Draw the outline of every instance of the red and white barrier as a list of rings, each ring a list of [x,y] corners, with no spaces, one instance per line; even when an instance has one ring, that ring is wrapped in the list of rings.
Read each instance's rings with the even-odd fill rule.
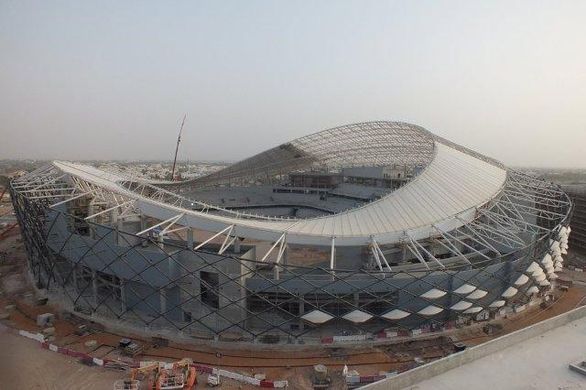
[[[286,388],[289,382],[285,380],[277,381],[259,380],[259,379],[230,371],[198,364],[191,365],[199,372],[203,373],[212,374],[228,378],[244,383],[264,388]],[[103,367],[110,362],[118,362],[114,360],[96,358],[84,353],[67,348],[58,346],[45,341],[45,336],[40,333],[36,333],[20,330],[19,335],[39,342],[42,348],[65,355],[85,360],[92,361],[95,365]],[[130,367],[139,367],[148,364],[156,363],[152,361],[148,362],[136,361]],[[172,363],[162,362],[158,362],[164,367],[172,368]]]

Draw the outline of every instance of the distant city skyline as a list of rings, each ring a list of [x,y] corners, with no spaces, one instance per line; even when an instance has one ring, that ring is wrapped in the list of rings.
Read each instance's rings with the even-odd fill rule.
[[[172,160],[180,120],[187,113],[179,160],[236,161],[300,136],[336,126],[370,120],[397,120],[417,124],[443,137],[516,167],[586,168],[586,50],[586,1],[545,2],[521,1],[468,2],[464,1],[352,1],[286,2],[254,1],[142,2],[4,1],[0,6],[0,158],[23,158],[81,160]]]

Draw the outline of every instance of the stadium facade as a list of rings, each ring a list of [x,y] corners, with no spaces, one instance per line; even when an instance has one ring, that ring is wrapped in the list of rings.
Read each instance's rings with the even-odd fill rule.
[[[562,186],[563,190],[568,194],[571,199],[573,206],[573,211],[572,215],[571,226],[573,233],[569,240],[569,244],[573,252],[579,255],[572,258],[573,265],[579,267],[583,267],[586,263],[583,256],[586,254],[586,184],[575,184],[573,185],[566,185]]]
[[[10,190],[27,249],[30,269],[39,287],[47,289],[64,307],[100,321],[160,332],[179,332],[190,337],[272,342],[298,340],[308,342],[335,337],[366,339],[393,329],[438,330],[484,318],[542,299],[550,290],[563,263],[568,244],[571,201],[558,186],[506,168],[501,163],[439,137],[416,125],[382,121],[348,125],[320,132],[288,142],[206,176],[185,182],[150,182],[116,172],[58,160],[12,182]]]

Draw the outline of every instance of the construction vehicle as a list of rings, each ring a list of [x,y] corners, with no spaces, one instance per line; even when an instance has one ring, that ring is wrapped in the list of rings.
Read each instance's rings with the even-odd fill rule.
[[[119,341],[119,343],[118,348],[121,350],[122,354],[129,357],[133,357],[133,358],[140,354],[144,352],[144,347],[141,345],[129,339],[125,338],[124,338]]]
[[[164,369],[159,377],[160,389],[158,386],[155,390],[192,389],[197,382],[197,374],[195,369],[192,365],[192,360],[186,358],[174,363],[172,369]]]
[[[180,372],[174,370],[170,370],[162,369],[159,373],[155,382],[154,390],[177,390],[184,389],[185,381],[185,376]]]
[[[192,389],[197,382],[197,374],[195,369],[192,365],[191,359],[183,359],[174,363],[169,367],[163,363],[155,362],[146,365],[142,367],[132,369],[130,380],[136,380],[140,379],[147,383],[146,389],[151,390],[177,390],[181,389],[188,390]]]
[[[331,378],[328,373],[328,370],[326,366],[322,364],[318,364],[313,367],[312,383],[313,389],[326,389],[330,387],[331,382]]]
[[[186,378],[184,389],[188,390],[193,388],[197,383],[197,373],[195,367],[193,367],[193,361],[190,359],[183,359],[177,363],[179,368],[183,370]]]
[[[216,387],[220,385],[221,384],[220,377],[218,374],[214,374],[212,373],[208,375],[207,382],[208,387]]]
[[[140,379],[140,381],[147,384],[144,388],[150,390],[161,389],[160,382],[161,367],[159,362],[153,362],[140,367],[131,369],[130,381],[132,381]]]
[[[138,380],[136,379],[147,377],[159,370],[159,364],[158,362],[154,362],[152,363],[141,367],[135,368],[134,367],[131,371],[130,380]]]

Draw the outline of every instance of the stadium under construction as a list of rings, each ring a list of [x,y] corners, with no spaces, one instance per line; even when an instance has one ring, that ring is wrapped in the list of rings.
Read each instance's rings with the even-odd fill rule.
[[[203,177],[183,182],[151,182],[86,165],[56,161],[10,183],[10,191],[27,250],[30,270],[39,288],[43,288],[65,308],[98,321],[159,333],[176,333],[195,338],[268,342],[318,342],[336,337],[357,341],[404,332],[436,331],[503,315],[518,307],[545,299],[562,267],[567,252],[572,201],[557,185],[508,169],[499,162],[437,136],[420,127],[405,123],[380,121],[341,126],[290,141]]]

